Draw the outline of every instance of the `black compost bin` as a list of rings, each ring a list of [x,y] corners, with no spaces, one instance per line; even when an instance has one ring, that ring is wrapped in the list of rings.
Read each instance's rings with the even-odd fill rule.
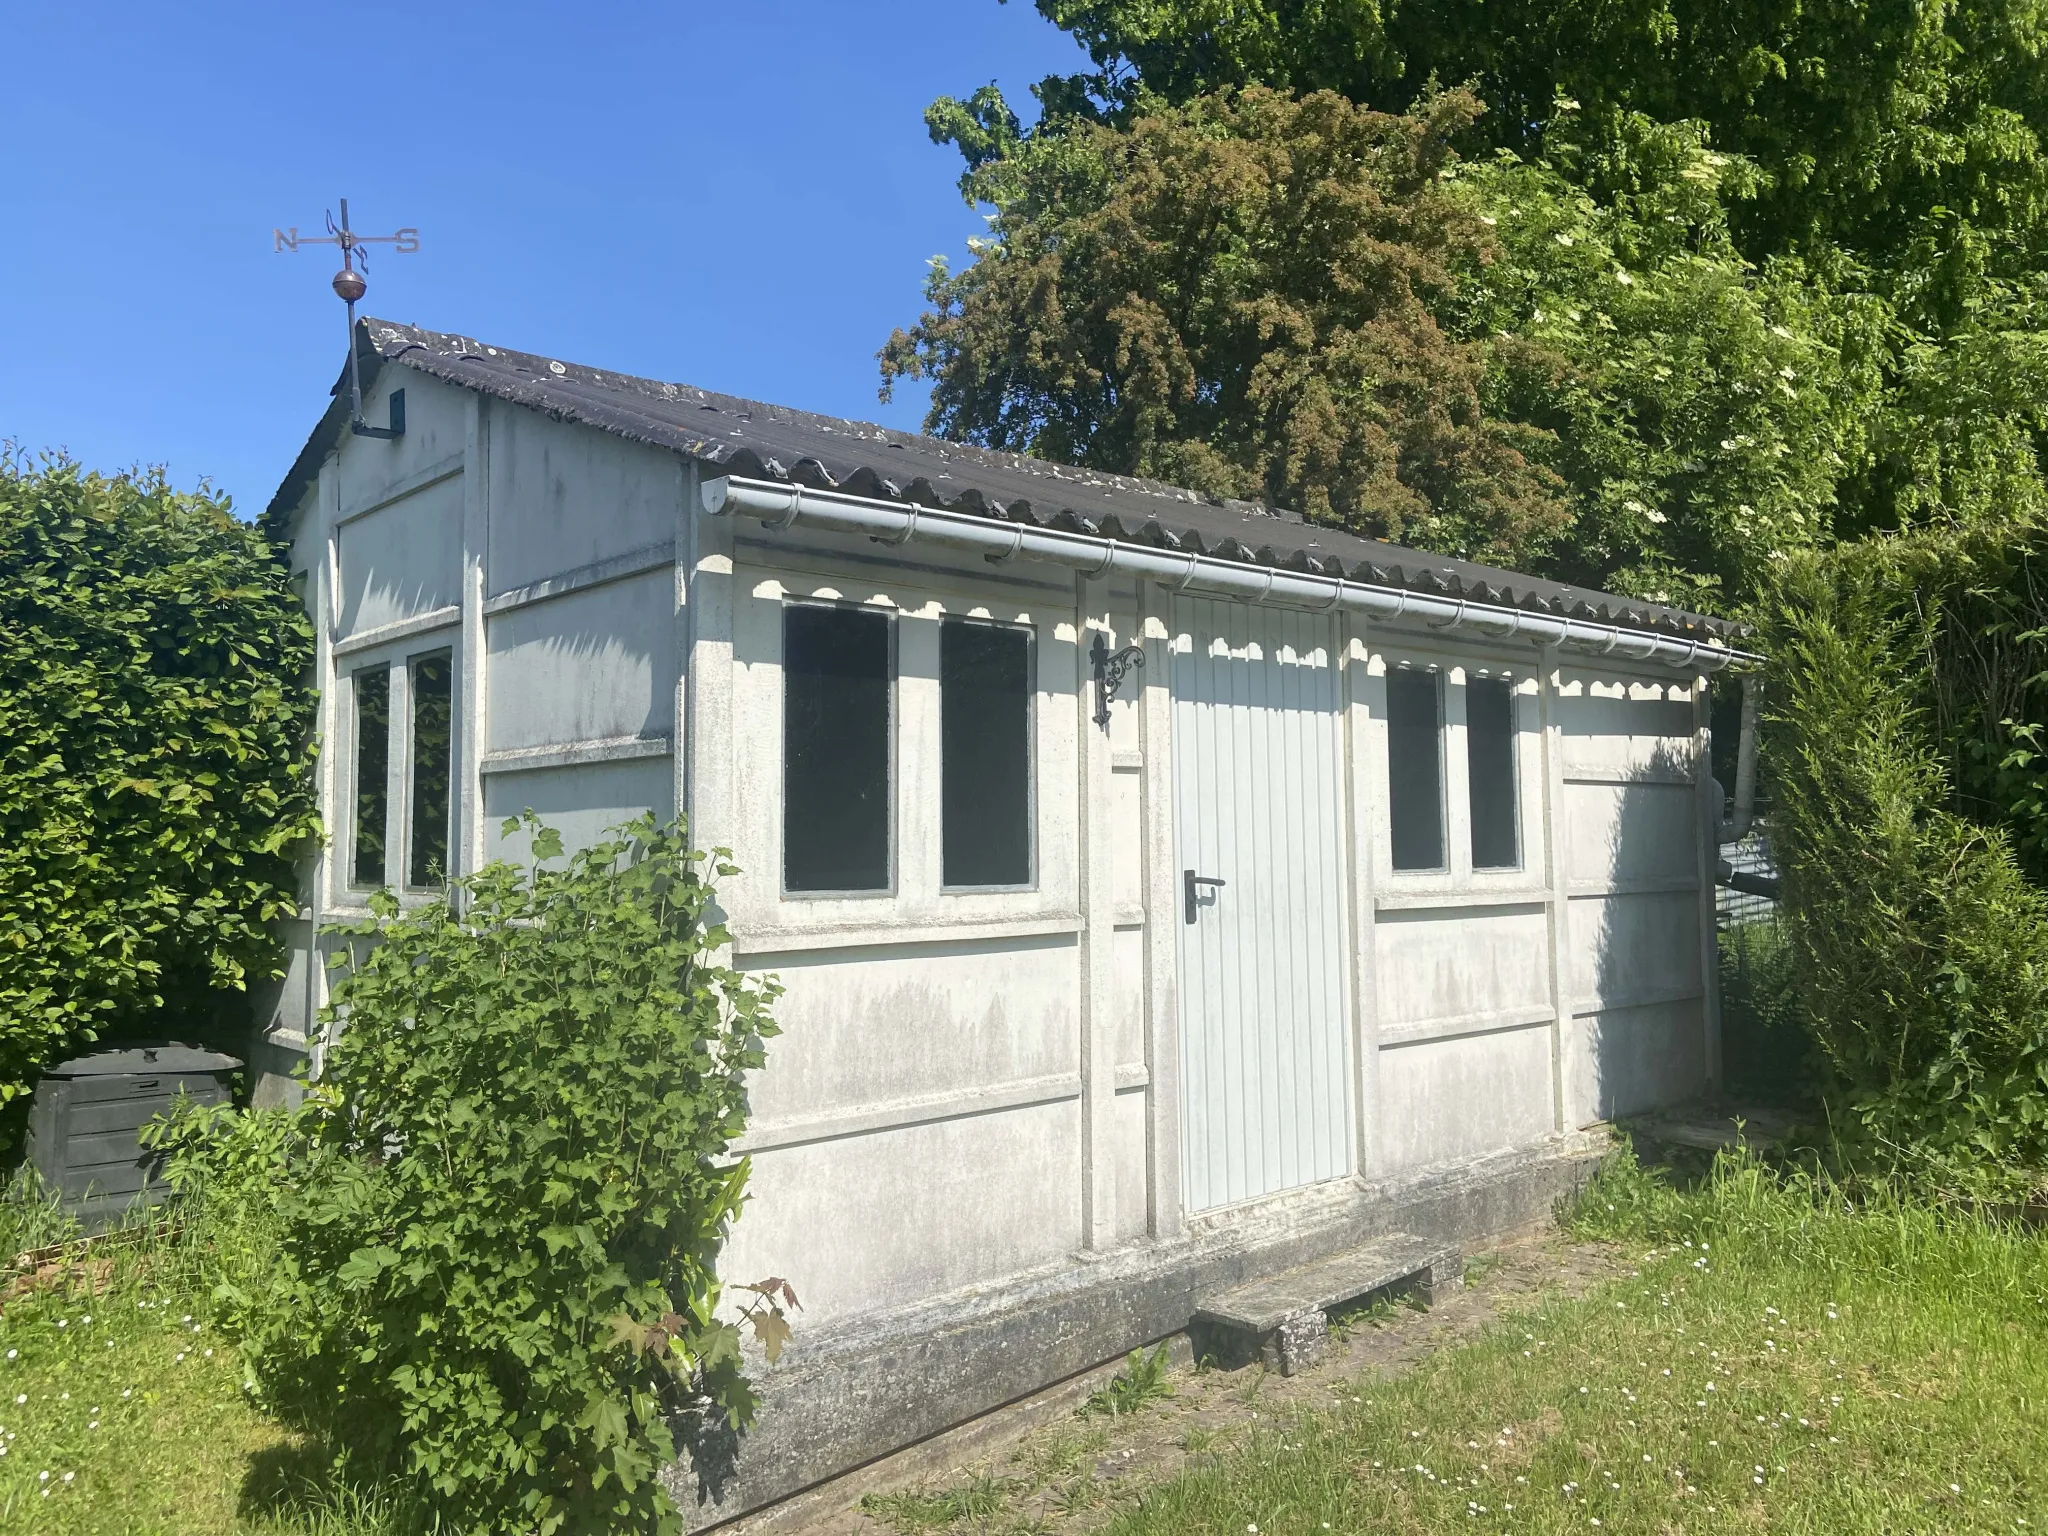
[[[64,1062],[46,1072],[36,1088],[29,1115],[28,1157],[49,1190],[58,1192],[65,1210],[92,1228],[108,1225],[135,1203],[158,1200],[166,1190],[154,1155],[140,1144],[139,1130],[167,1110],[181,1091],[199,1103],[214,1104],[229,1098],[228,1075],[242,1066],[236,1058],[217,1052],[167,1042],[105,1051]]]

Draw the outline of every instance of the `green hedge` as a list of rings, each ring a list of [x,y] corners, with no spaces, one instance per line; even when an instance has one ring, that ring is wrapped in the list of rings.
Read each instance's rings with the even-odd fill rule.
[[[1766,630],[1774,675],[1764,745],[1773,803],[1771,826],[1800,1003],[1835,1076],[1838,1129],[1865,1151],[1931,1162],[1952,1173],[2048,1169],[2048,893],[2029,875],[2028,844],[2039,784],[2028,758],[2039,707],[2041,627],[2030,576],[2044,533],[2023,523],[1875,540],[1787,565]]]
[[[177,493],[159,472],[101,476],[69,462],[0,457],[0,1106],[24,1093],[44,1065],[107,1031],[203,1032],[220,1006],[219,994],[279,973],[274,923],[298,908],[294,859],[318,829],[312,787],[312,633],[278,547],[213,492]]]

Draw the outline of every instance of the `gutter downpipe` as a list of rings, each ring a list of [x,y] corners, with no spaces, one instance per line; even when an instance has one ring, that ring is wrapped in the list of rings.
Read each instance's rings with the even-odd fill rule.
[[[1753,674],[1745,674],[1742,679],[1743,693],[1732,813],[1718,824],[1717,838],[1721,845],[1737,843],[1747,836],[1753,824],[1754,816],[1758,713],[1762,686],[1761,678]]]
[[[1101,575],[1118,573],[1188,591],[1311,608],[1341,607],[1384,621],[1413,620],[1440,631],[1469,627],[1493,639],[1523,638],[1542,645],[1564,645],[1622,658],[1709,673],[1761,660],[1752,654],[1708,642],[1676,640],[1623,628],[1311,574],[1284,571],[1191,553],[1149,549],[1101,537],[1049,530],[786,484],[726,476],[702,483],[702,509],[709,515],[755,517],[777,532],[801,525],[825,530],[865,534],[884,543],[901,544],[913,538],[982,554],[1001,561],[1023,556]]]

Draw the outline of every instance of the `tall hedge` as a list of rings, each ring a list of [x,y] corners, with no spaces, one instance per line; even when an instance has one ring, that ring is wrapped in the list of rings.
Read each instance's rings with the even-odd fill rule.
[[[1774,851],[1783,871],[1786,915],[1803,1009],[1835,1074],[1841,1129],[1866,1150],[1931,1155],[1945,1165],[2048,1170],[2048,895],[2021,860],[2040,789],[2035,741],[2042,615],[2033,612],[2032,562],[2048,542],[2030,523],[1875,540],[1790,564],[1782,576],[1768,632],[1775,702],[1765,726]]]
[[[212,491],[175,492],[160,471],[101,476],[69,461],[0,457],[0,1107],[24,1093],[44,1066],[82,1043],[111,1032],[201,1032],[219,1015],[222,994],[278,973],[274,921],[297,910],[294,856],[318,830],[310,771],[313,755],[312,633],[279,548]]]

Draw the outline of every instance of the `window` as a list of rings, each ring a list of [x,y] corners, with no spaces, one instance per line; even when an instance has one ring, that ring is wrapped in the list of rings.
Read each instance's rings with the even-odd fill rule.
[[[949,887],[1017,887],[1031,884],[1033,819],[1031,757],[1032,649],[1029,630],[948,618],[940,631],[942,828],[942,883]]]
[[[441,888],[446,878],[451,816],[451,770],[453,699],[451,653],[444,651],[410,660],[411,744],[410,822],[407,855],[407,884],[420,889]]]
[[[1391,822],[1393,868],[1400,871],[1434,871],[1446,867],[1442,787],[1442,720],[1438,677],[1433,671],[1395,670],[1387,674],[1389,777],[1389,807]]]
[[[783,864],[785,889],[792,892],[847,892],[885,890],[890,887],[891,810],[890,806],[892,626],[888,616],[875,610],[793,604],[784,610]]]
[[[1466,683],[1468,770],[1470,801],[1472,862],[1475,869],[1511,869],[1520,865],[1515,764],[1514,702],[1512,684],[1506,679],[1471,678]]]
[[[388,791],[390,675],[387,667],[359,671],[352,676],[355,716],[355,784],[350,884],[359,887],[381,887],[385,882],[385,851]]]

